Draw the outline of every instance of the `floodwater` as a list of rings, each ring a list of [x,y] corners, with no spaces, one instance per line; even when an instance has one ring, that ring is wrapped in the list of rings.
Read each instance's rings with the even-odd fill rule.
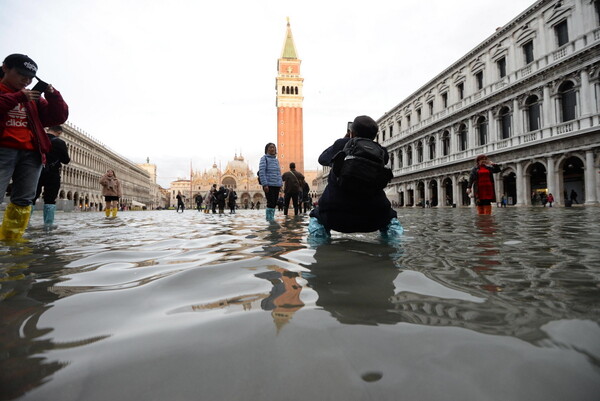
[[[115,220],[105,219],[102,213],[57,213],[55,230],[44,230],[40,212],[34,215],[24,243],[0,245],[0,398],[26,400],[536,400],[598,400],[600,386],[600,207],[547,208],[494,208],[492,216],[478,216],[473,209],[399,209],[399,218],[407,231],[398,244],[383,243],[376,234],[334,235],[331,242],[317,246],[306,243],[307,217],[276,217],[275,224],[264,221],[264,211],[241,210],[237,215],[212,215],[190,211],[121,212]]]

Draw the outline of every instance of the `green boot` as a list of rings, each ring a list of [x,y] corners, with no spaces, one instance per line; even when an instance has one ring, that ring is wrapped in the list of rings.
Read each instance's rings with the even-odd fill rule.
[[[44,204],[43,213],[43,215],[44,225],[49,226],[53,224],[54,223],[54,219],[56,206],[55,204]]]
[[[266,208],[266,220],[271,221],[275,220],[274,219],[275,213],[275,208]]]
[[[117,214],[118,209],[115,207],[113,208],[112,209],[112,218],[114,218],[118,215]]]
[[[31,213],[31,206],[19,206],[12,203],[9,203],[6,208],[0,232],[0,240],[19,240],[27,227]]]

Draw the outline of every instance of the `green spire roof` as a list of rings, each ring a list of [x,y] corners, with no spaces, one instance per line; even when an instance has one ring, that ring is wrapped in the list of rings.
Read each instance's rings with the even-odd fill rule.
[[[297,54],[292,35],[289,19],[289,16],[287,19],[287,31],[286,38],[284,44],[281,58],[292,59],[298,59]]]

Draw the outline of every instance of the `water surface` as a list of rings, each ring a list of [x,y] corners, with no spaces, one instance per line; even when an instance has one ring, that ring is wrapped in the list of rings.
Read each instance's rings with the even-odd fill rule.
[[[25,243],[0,244],[0,398],[26,400],[431,400],[597,400],[600,387],[600,207],[494,209],[492,216],[477,216],[473,209],[400,209],[398,215],[407,232],[398,244],[385,243],[375,234],[335,235],[329,244],[309,245],[306,236],[307,218],[277,216],[275,224],[264,222],[264,211],[240,211],[235,215],[210,215],[193,211],[125,212],[112,221],[99,213],[58,213],[56,229],[44,230],[40,213],[34,215]]]

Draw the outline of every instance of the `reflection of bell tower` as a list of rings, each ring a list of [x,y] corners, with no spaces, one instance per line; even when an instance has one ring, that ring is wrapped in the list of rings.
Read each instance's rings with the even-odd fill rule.
[[[300,68],[301,60],[298,60],[288,17],[287,26],[287,32],[281,56],[278,61],[278,75],[276,79],[276,85],[277,95],[276,99],[277,115],[277,144],[279,161],[283,172],[288,170],[290,162],[295,162],[297,171],[304,173],[303,136],[303,111],[302,107],[303,99],[303,79],[300,75]]]

